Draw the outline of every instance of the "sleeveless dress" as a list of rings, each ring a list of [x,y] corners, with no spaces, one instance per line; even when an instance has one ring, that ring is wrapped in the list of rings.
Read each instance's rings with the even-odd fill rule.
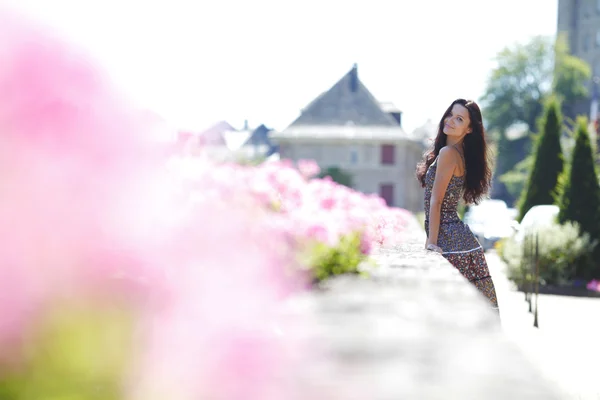
[[[463,193],[465,175],[461,176],[453,176],[448,185],[441,207],[440,224],[437,244],[443,251],[442,255],[488,299],[494,309],[498,310],[498,304],[494,285],[489,272],[483,249],[467,225],[460,220],[457,210],[459,201]],[[425,212],[425,231],[429,237],[429,214],[431,197],[437,165],[437,158],[426,173],[424,202]]]

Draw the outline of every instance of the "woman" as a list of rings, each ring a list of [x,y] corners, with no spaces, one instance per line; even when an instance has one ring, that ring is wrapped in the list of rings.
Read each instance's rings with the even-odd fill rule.
[[[441,118],[433,149],[426,153],[423,161],[417,166],[417,176],[425,190],[425,228],[427,235],[426,249],[440,253],[486,296],[493,308],[497,310],[498,306],[495,289],[484,255],[484,250],[470,230],[459,218],[457,208],[461,195],[467,204],[476,203],[486,194],[490,186],[491,177],[481,112],[477,104],[473,101],[457,99],[450,106]]]

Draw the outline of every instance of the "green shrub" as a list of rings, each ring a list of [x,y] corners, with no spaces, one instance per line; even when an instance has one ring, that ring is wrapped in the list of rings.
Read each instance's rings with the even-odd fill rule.
[[[571,157],[571,161],[559,182],[559,193],[557,205],[561,208],[558,217],[560,223],[570,221],[578,223],[582,233],[588,233],[593,240],[600,240],[600,186],[588,129],[586,117],[578,117],[575,138],[575,145]],[[595,251],[594,258],[600,261],[600,246]],[[600,273],[600,263],[597,263],[595,274]]]
[[[505,260],[505,252],[506,244],[509,239],[510,238],[502,238],[495,243],[494,247],[499,257],[503,260]]]
[[[543,228],[538,231],[539,249],[539,264],[540,280],[542,284],[554,285],[567,284],[577,278],[587,278],[587,274],[593,266],[592,252],[597,242],[591,240],[588,234],[580,235],[578,223],[568,222],[562,225],[554,224],[549,227]],[[522,284],[528,280],[532,280],[535,271],[533,262],[524,252],[525,245],[517,243],[512,239],[507,239],[502,246],[501,257],[508,265],[508,278],[518,284]],[[532,243],[531,240],[535,240],[533,236],[527,236],[524,243]]]
[[[128,366],[127,353],[122,351],[135,345],[131,340],[134,329],[129,311],[118,307],[99,307],[91,303],[81,302],[75,306],[60,307],[56,310],[50,310],[39,322],[25,343],[27,356],[18,364],[18,368],[3,368],[0,377],[0,399],[5,400],[39,399],[116,400],[124,398],[121,379],[127,371]]]
[[[323,170],[317,177],[319,178],[323,178],[328,176],[335,182],[348,187],[352,189],[354,184],[353,177],[350,173],[345,171],[338,167],[328,167]]]
[[[361,237],[360,233],[354,233],[343,236],[336,247],[329,246],[325,243],[319,242],[310,248],[310,264],[312,267],[312,273],[315,281],[319,282],[333,276],[348,273],[359,273],[359,265],[368,257],[361,252]]]

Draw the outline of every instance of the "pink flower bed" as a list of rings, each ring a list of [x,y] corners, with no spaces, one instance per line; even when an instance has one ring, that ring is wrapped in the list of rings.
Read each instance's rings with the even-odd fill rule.
[[[591,291],[600,292],[600,281],[593,279],[595,280],[591,280],[586,286],[587,289]]]
[[[2,194],[0,237],[3,249],[0,270],[0,389],[10,398],[96,398],[99,390],[112,399],[273,399],[292,398],[278,375],[296,365],[302,344],[276,333],[286,322],[279,318],[281,299],[307,288],[321,259],[310,256],[315,250],[334,249],[348,237],[358,235],[357,254],[366,256],[380,245],[401,242],[403,230],[414,218],[407,211],[387,208],[380,198],[361,194],[327,180],[311,178],[319,171],[314,163],[268,163],[255,167],[214,165],[203,159],[174,158],[165,164],[144,134],[149,129],[134,109],[122,101],[106,79],[87,58],[45,30],[0,9],[0,55],[0,136],[0,167]]]
[[[402,243],[402,234],[407,224],[412,223],[413,215],[403,209],[387,207],[383,199],[376,195],[366,195],[339,184],[329,179],[317,179],[313,177],[321,171],[313,160],[300,160],[296,167],[288,160],[264,163],[255,167],[232,164],[215,165],[204,159],[196,158],[175,158],[169,162],[169,171],[186,181],[187,197],[193,201],[208,202],[215,201],[235,204],[239,203],[241,207],[252,207],[268,211],[268,217],[281,228],[287,237],[309,238],[335,246],[344,235],[359,232],[362,236],[362,254],[369,254],[371,250],[383,244],[392,245]]]

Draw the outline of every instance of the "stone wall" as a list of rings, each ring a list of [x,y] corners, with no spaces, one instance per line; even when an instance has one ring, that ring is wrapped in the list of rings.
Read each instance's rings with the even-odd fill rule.
[[[287,315],[309,317],[313,323],[283,333],[306,341],[315,354],[303,367],[288,376],[297,387],[298,398],[325,399],[395,400],[408,399],[428,400],[432,399],[489,400],[541,399],[548,400],[561,398],[551,383],[543,380],[537,369],[502,332],[498,315],[488,308],[485,300],[442,256],[423,250],[425,238],[423,231],[416,228],[407,235],[403,246],[382,248],[375,256],[376,266],[365,266],[371,277],[343,276],[330,280],[318,290],[296,298],[286,304]]]

